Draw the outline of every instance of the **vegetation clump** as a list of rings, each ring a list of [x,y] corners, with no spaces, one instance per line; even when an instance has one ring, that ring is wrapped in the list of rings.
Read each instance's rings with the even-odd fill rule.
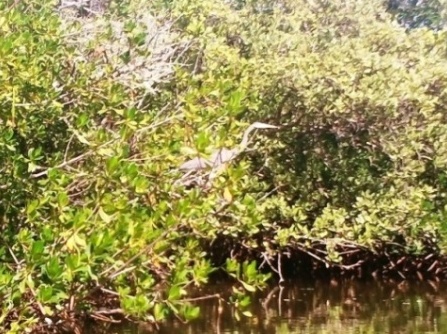
[[[206,285],[214,273],[223,272],[235,280],[234,294],[229,303],[236,308],[236,316],[250,316],[248,293],[264,287],[273,274],[281,279],[328,269],[338,272],[375,272],[410,277],[444,276],[446,265],[447,124],[446,119],[447,87],[445,30],[424,28],[409,30],[397,24],[381,1],[219,1],[157,1],[150,6],[145,1],[112,1],[103,17],[61,15],[53,1],[25,1],[0,3],[0,78],[0,158],[1,216],[0,268],[1,330],[8,333],[76,326],[75,321],[86,317],[102,320],[129,318],[158,323],[173,314],[188,321],[200,314],[189,292]],[[220,148],[236,146],[246,125],[256,120],[280,127],[258,134],[248,150],[221,169],[202,172],[192,177],[206,182],[180,183],[184,175],[178,168],[187,158],[207,157]],[[217,295],[196,298],[221,298]]]

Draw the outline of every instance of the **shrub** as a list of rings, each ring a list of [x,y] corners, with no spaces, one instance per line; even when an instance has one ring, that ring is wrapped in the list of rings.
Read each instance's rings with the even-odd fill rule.
[[[446,101],[445,32],[422,29],[407,31],[394,22],[380,1],[268,1],[226,2],[210,0],[200,2],[178,1],[154,3],[157,14],[151,15],[144,2],[112,3],[108,18],[60,18],[51,3],[26,1],[0,12],[0,27],[4,40],[0,48],[2,58],[0,100],[2,107],[0,148],[2,200],[0,204],[2,219],[0,282],[3,330],[12,332],[71,320],[85,314],[98,318],[120,315],[157,322],[174,313],[188,320],[199,315],[190,295],[192,287],[205,285],[214,271],[222,270],[235,279],[237,288],[232,303],[247,315],[249,300],[243,293],[264,287],[269,275],[258,270],[262,262],[281,275],[283,256],[308,256],[329,266],[360,266],[347,250],[403,256],[443,255],[445,241],[446,151],[443,146],[447,134],[443,107]],[[258,133],[251,145],[256,149],[242,154],[204,186],[184,187],[178,167],[186,158],[212,154],[215,149],[237,145],[246,124],[261,121],[282,126],[278,131]],[[153,42],[161,36],[162,44]]]

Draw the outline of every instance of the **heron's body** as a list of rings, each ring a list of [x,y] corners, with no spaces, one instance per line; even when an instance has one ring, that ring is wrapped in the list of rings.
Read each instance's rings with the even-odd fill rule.
[[[179,168],[181,171],[186,172],[193,170],[199,170],[204,169],[211,165],[211,162],[206,159],[200,157],[196,157],[196,158],[189,160],[182,164]]]
[[[268,129],[279,128],[276,126],[258,122],[254,122],[256,123],[251,124],[244,133],[243,138],[241,142],[237,148],[231,149],[226,148],[222,148],[212,153],[209,160],[199,157],[189,160],[181,165],[179,170],[187,172],[197,170],[201,170],[210,167],[214,168],[219,167],[231,161],[238,155],[245,150],[248,144],[249,140],[249,135],[253,130],[258,129]]]
[[[218,166],[226,163],[234,159],[237,154],[238,154],[237,149],[234,149],[222,148],[210,155],[210,161],[213,167],[214,166]]]

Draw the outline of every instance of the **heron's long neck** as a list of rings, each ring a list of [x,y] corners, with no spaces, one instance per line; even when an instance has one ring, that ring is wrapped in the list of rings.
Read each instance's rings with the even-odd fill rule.
[[[242,140],[240,144],[239,149],[240,151],[244,150],[247,146],[249,141],[249,136],[251,132],[256,128],[252,126],[249,126],[244,133],[243,136]]]

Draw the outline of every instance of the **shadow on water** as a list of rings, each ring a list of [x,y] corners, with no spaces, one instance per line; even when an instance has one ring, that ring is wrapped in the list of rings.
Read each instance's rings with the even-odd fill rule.
[[[161,325],[157,333],[176,333],[207,334],[232,333],[236,334],[315,333],[447,333],[447,283],[423,282],[409,283],[381,282],[337,281],[289,283],[283,287],[273,286],[265,292],[254,295],[250,311],[254,316],[250,318],[244,317],[238,322],[231,308],[226,306],[219,314],[219,301],[211,299],[201,302],[202,316],[192,323],[184,324],[177,320],[172,320]],[[86,330],[86,333],[138,334],[153,333],[147,327],[140,325],[127,325],[125,326]],[[224,284],[218,284],[205,293],[219,293],[224,296],[232,287]]]

